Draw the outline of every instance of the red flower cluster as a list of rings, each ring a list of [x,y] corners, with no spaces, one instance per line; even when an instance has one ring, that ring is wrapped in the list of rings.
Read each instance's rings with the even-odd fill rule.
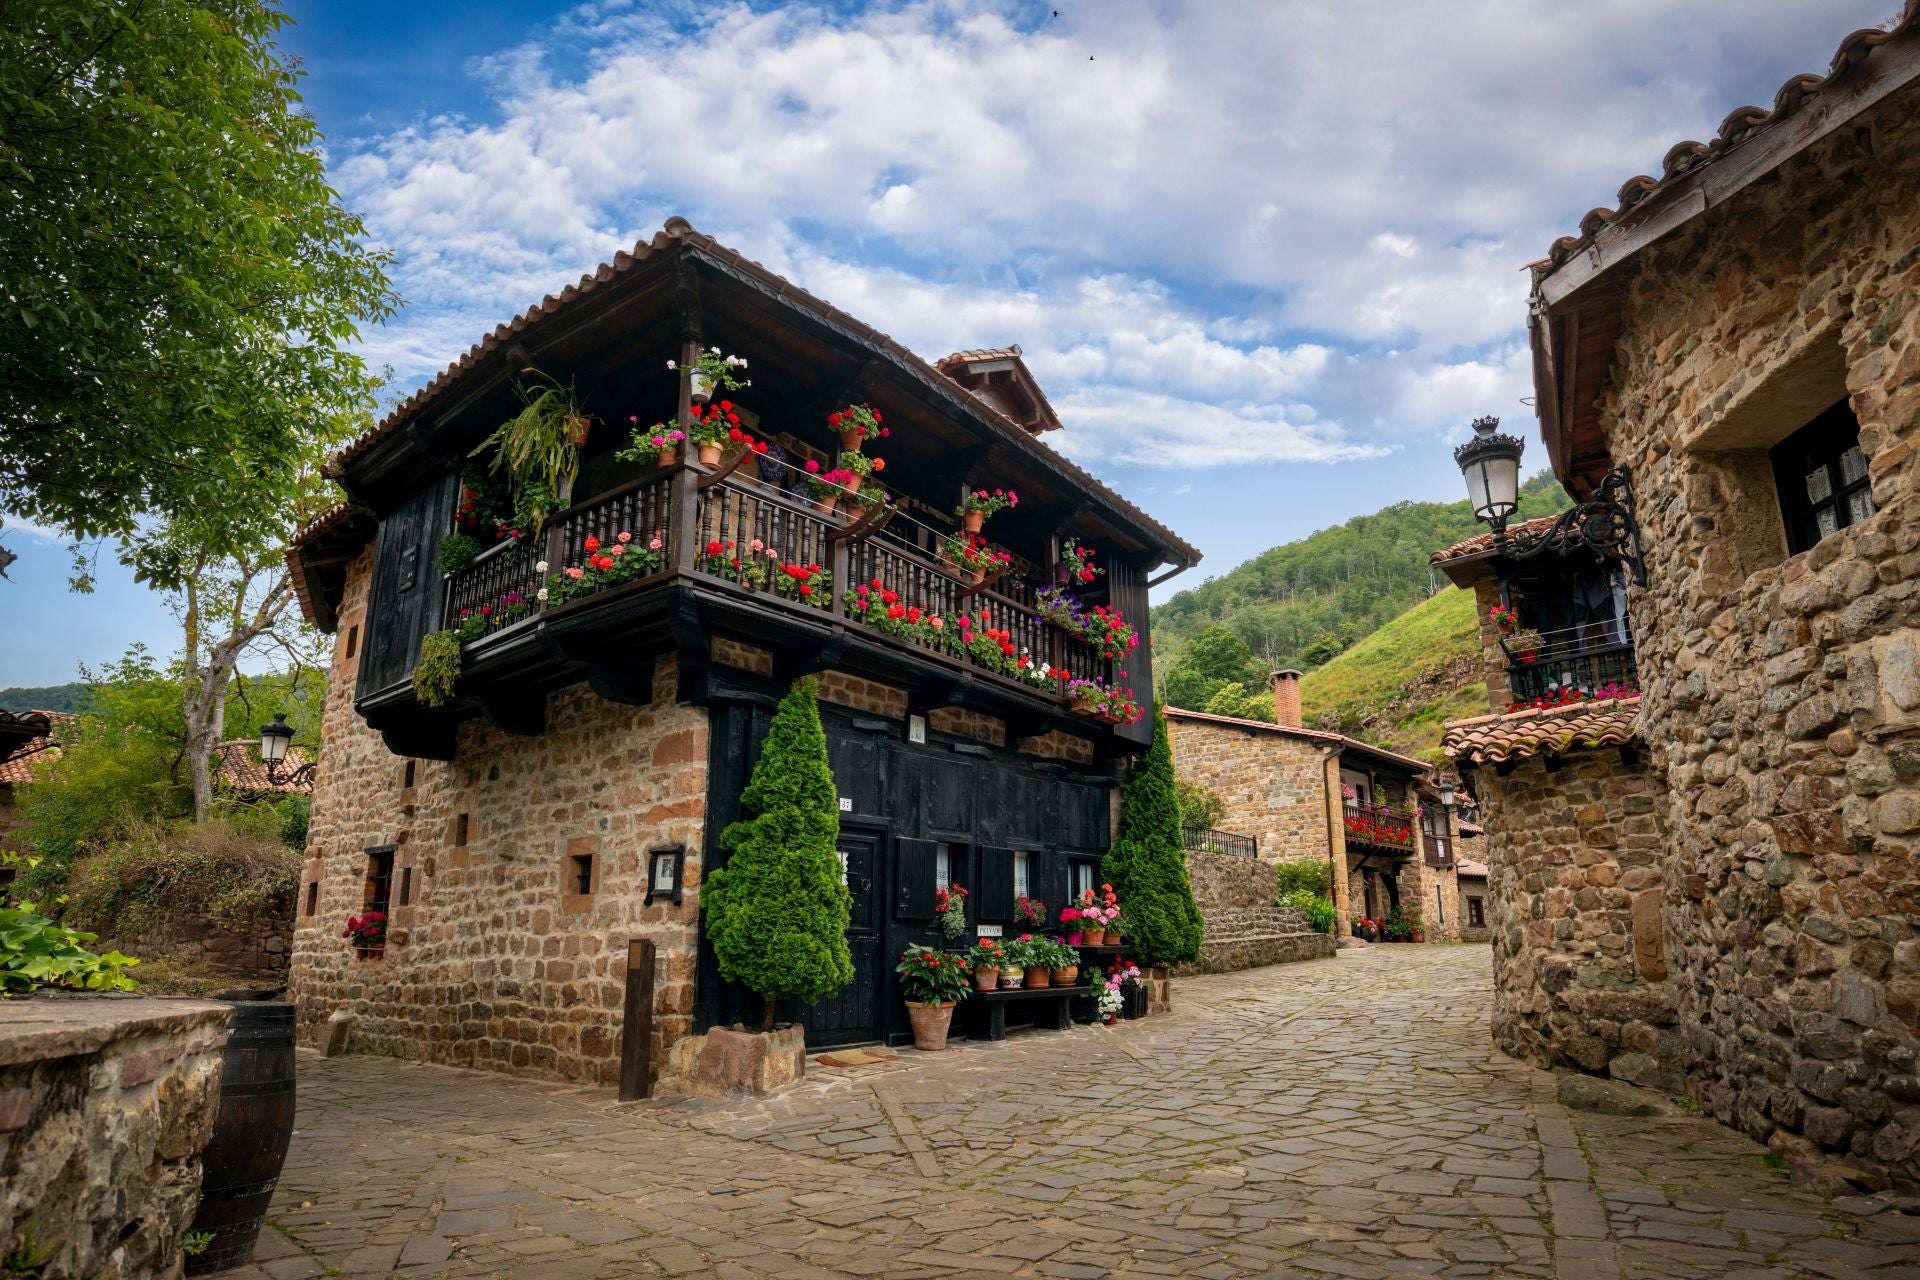
[[[384,912],[371,911],[362,916],[350,916],[341,937],[353,940],[356,946],[369,947],[383,945],[388,921]]]

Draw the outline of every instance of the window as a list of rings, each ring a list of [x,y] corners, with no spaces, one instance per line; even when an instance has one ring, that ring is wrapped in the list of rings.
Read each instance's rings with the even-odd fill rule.
[[[356,625],[349,628],[345,645],[344,659],[350,660],[356,656],[359,627]]]
[[[1867,461],[1858,444],[1859,425],[1848,401],[1843,399],[1770,450],[1790,552],[1804,552],[1828,535],[1870,517],[1876,510],[1869,484]]]
[[[311,917],[317,913],[319,885],[317,881],[312,881],[307,886],[304,915]]]
[[[456,847],[464,847],[468,844],[470,829],[470,816],[466,812],[455,815],[452,844]]]
[[[567,857],[566,876],[563,892],[575,895],[590,895],[594,890],[593,881],[594,859],[593,854],[578,854]]]
[[[1013,865],[1014,877],[1014,892],[1016,897],[1030,896],[1032,855],[1026,852],[1015,852]]]
[[[950,887],[953,881],[953,867],[952,846],[945,842],[939,842],[936,847],[935,889]]]
[[[1485,927],[1484,907],[1483,900],[1478,897],[1469,897],[1467,901],[1468,915],[1468,922],[1471,927],[1480,928]]]
[[[416,774],[416,762],[412,760],[407,760],[404,765],[403,780],[403,788],[410,789],[415,786]]]
[[[1070,867],[1070,893],[1072,900],[1078,901],[1083,893],[1097,888],[1097,864],[1091,861],[1082,859],[1073,861]]]
[[[413,867],[401,867],[400,872],[400,906],[409,907],[413,905]]]
[[[384,913],[389,912],[396,846],[386,846],[367,850],[367,864],[363,892],[363,905],[366,910]]]

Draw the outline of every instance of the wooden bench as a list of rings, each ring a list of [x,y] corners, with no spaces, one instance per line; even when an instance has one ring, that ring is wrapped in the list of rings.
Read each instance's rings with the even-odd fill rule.
[[[1044,1029],[1058,1031],[1067,1030],[1071,1023],[1069,1007],[1072,998],[1091,996],[1092,986],[1077,985],[1070,987],[1022,988],[989,992],[971,991],[965,1003],[985,1005],[984,1028],[979,1017],[970,1038],[999,1041],[1007,1037],[1006,1014],[1008,1005],[1015,1003],[1035,1003],[1035,1025]]]

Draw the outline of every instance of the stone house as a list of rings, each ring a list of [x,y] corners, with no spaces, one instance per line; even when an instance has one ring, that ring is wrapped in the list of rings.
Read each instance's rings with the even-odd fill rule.
[[[1224,830],[1245,838],[1250,853],[1267,863],[1313,859],[1336,869],[1333,879],[1337,935],[1351,936],[1353,921],[1363,916],[1379,921],[1395,908],[1417,914],[1427,941],[1457,940],[1461,917],[1455,863],[1459,836],[1457,815],[1442,803],[1430,764],[1337,734],[1307,729],[1301,720],[1298,671],[1280,671],[1273,676],[1277,721],[1270,723],[1169,707],[1165,709],[1177,776],[1213,790],[1224,801]],[[1205,833],[1189,833],[1189,846],[1204,844]]]
[[[674,218],[661,233],[494,332],[332,461],[351,501],[300,530],[289,557],[306,616],[337,636],[292,969],[302,1037],[311,1044],[336,1012],[350,1017],[355,1049],[602,1083],[617,1076],[627,943],[655,943],[654,1062],[685,1036],[759,1015],[758,1000],[722,981],[700,926],[700,895],[780,697],[798,677],[816,677],[841,810],[840,850],[852,899],[853,984],[819,1005],[785,1008],[816,1048],[908,1036],[893,963],[909,943],[943,944],[933,913],[938,886],[965,885],[969,928],[984,936],[1007,929],[1021,893],[1058,907],[1095,883],[1112,828],[1120,766],[1150,743],[1152,723],[1096,720],[1063,694],[1064,677],[1148,690],[1147,585],[1198,561],[1193,548],[1052,450],[1042,438],[1060,425],[1015,349],[962,352],[935,365]],[[589,415],[577,483],[537,537],[501,537],[469,516],[487,482],[467,458],[516,407],[515,385],[535,369],[572,385]],[[685,421],[697,406],[686,367],[709,346],[749,360],[735,412],[768,453],[644,466],[614,457],[637,423]],[[842,445],[827,418],[851,403],[880,413],[888,505],[850,515],[809,499],[807,463],[831,468]],[[1122,612],[1140,641],[1110,657],[1048,589],[1066,583],[1065,540],[1096,546],[1105,574],[1076,601]],[[984,485],[1018,494],[983,530],[1009,570],[971,581],[942,554],[962,492]],[[411,682],[424,640],[465,616],[485,621],[461,648],[459,681],[446,705],[427,705]],[[542,591],[594,553],[588,541],[656,556],[641,575],[566,600]],[[360,954],[341,937],[348,918],[372,907],[390,917],[383,951]],[[457,528],[494,543],[463,569],[438,572],[438,549]]]
[[[1491,937],[1489,926],[1488,876],[1489,870],[1486,864],[1462,856],[1455,865],[1460,903],[1460,940],[1464,942],[1488,942]]]
[[[1617,465],[1630,469],[1647,583],[1624,590],[1641,696],[1494,716],[1449,728],[1446,745],[1485,803],[1497,971],[1495,1030],[1502,1047],[1539,1064],[1566,1064],[1689,1093],[1710,1113],[1782,1148],[1797,1165],[1866,1187],[1920,1179],[1920,629],[1920,505],[1913,483],[1920,411],[1920,7],[1910,4],[1895,22],[1846,38],[1826,74],[1789,79],[1771,107],[1734,111],[1713,141],[1673,147],[1659,176],[1635,178],[1534,267],[1531,325],[1540,431],[1556,474],[1577,500],[1588,499]]]

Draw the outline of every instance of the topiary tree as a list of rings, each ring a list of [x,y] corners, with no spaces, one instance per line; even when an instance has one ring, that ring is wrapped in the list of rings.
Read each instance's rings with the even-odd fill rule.
[[[838,804],[812,680],[795,683],[773,718],[763,753],[741,798],[748,817],[727,826],[720,840],[731,856],[725,867],[708,873],[702,895],[707,928],[723,978],[744,984],[764,1001],[763,1031],[772,1029],[775,1001],[789,996],[814,1001],[837,993],[853,979],[853,969],[847,940],[851,903],[837,854]]]
[[[1166,725],[1160,708],[1156,703],[1154,739],[1148,751],[1133,770],[1123,792],[1119,835],[1102,862],[1103,877],[1117,893],[1125,920],[1125,937],[1139,962],[1150,967],[1176,964],[1196,958],[1203,939],[1204,925],[1193,896],[1182,847],[1180,810]]]

